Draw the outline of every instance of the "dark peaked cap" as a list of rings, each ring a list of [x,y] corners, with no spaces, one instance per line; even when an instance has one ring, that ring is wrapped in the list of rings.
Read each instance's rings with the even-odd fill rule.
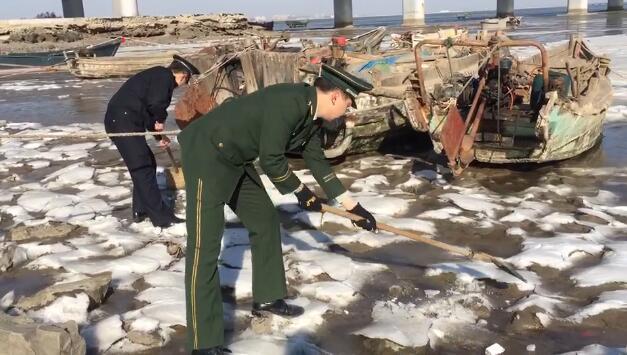
[[[200,71],[190,62],[182,57],[178,55],[173,55],[173,60],[182,64],[187,70],[190,76],[195,75],[199,75]]]
[[[330,81],[353,99],[353,106],[355,106],[355,99],[359,93],[369,91],[373,89],[373,86],[369,83],[343,70],[323,63],[321,67],[320,76]]]

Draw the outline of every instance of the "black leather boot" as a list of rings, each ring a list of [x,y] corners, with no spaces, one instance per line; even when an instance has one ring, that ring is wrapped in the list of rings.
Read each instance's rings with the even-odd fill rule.
[[[133,222],[136,223],[140,223],[144,221],[149,216],[145,213],[137,212],[133,212]]]
[[[255,316],[263,317],[263,312],[269,312],[280,316],[291,317],[296,317],[301,315],[304,313],[304,309],[300,306],[287,304],[284,299],[280,299],[273,302],[263,303],[258,303],[254,302],[253,305],[252,314]]]
[[[172,220],[168,222],[161,224],[154,224],[153,222],[153,226],[163,228],[168,228],[176,224],[185,222],[185,219],[179,218],[175,216],[174,216]]]
[[[194,355],[223,355],[227,353],[231,353],[230,351],[226,349],[221,346],[217,346],[217,347],[208,348],[204,349],[197,349],[193,350],[191,354]]]

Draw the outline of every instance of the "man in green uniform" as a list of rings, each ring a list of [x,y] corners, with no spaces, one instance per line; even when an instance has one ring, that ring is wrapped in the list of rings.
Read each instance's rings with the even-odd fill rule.
[[[228,204],[249,231],[252,256],[253,278],[253,315],[269,312],[283,316],[297,316],[303,313],[303,308],[284,302],[287,293],[281,246],[279,217],[253,165],[253,161],[258,158],[260,167],[282,194],[295,193],[302,208],[312,211],[321,211],[321,201],[311,190],[301,183],[288,164],[285,152],[301,152],[307,166],[329,199],[337,199],[347,210],[364,218],[356,224],[367,230],[376,231],[376,219],[359,204],[353,201],[325,158],[321,147],[319,132],[323,121],[330,122],[345,114],[359,92],[371,90],[371,85],[339,69],[324,65],[313,87],[305,84],[279,84],[262,89],[250,95],[230,100],[189,125],[179,136],[182,152],[182,164],[186,182],[188,238],[186,260],[186,291],[188,342],[193,354],[222,354],[224,341],[223,310],[217,264],[224,227],[224,205]]]

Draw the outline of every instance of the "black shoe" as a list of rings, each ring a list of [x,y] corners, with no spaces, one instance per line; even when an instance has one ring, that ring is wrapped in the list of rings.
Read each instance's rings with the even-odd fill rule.
[[[226,349],[221,346],[217,346],[217,347],[208,348],[204,349],[197,349],[193,350],[191,354],[194,355],[222,355],[226,353],[230,353],[232,352],[227,349]]]
[[[156,227],[164,228],[168,228],[176,224],[185,222],[185,219],[177,218],[179,217],[174,216],[172,220],[168,222],[161,224],[157,224],[153,223],[153,226]]]
[[[181,223],[183,223],[187,220],[174,216],[173,221],[172,219],[172,223],[176,224]]]
[[[133,222],[136,223],[140,223],[144,221],[149,216],[145,213],[137,212],[133,212]]]
[[[291,305],[286,303],[284,299],[280,299],[273,302],[263,303],[258,303],[254,302],[252,312],[253,315],[263,317],[263,312],[269,312],[277,315],[289,317],[296,317],[302,315],[304,312],[304,308],[296,305]]]

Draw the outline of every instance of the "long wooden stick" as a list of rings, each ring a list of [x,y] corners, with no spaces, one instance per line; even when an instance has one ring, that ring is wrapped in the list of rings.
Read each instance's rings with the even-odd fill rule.
[[[176,173],[180,172],[179,171],[179,167],[177,163],[169,146],[165,149],[172,163]]]
[[[501,258],[482,252],[476,252],[471,249],[449,244],[435,240],[426,235],[401,229],[382,223],[377,222],[377,228],[381,230],[389,232],[398,235],[445,250],[452,253],[464,256],[470,259],[493,263],[498,267],[503,270],[525,282],[527,282],[522,275],[519,274],[511,264]],[[322,211],[329,213],[355,221],[364,219],[359,216],[338,208],[323,204]]]

